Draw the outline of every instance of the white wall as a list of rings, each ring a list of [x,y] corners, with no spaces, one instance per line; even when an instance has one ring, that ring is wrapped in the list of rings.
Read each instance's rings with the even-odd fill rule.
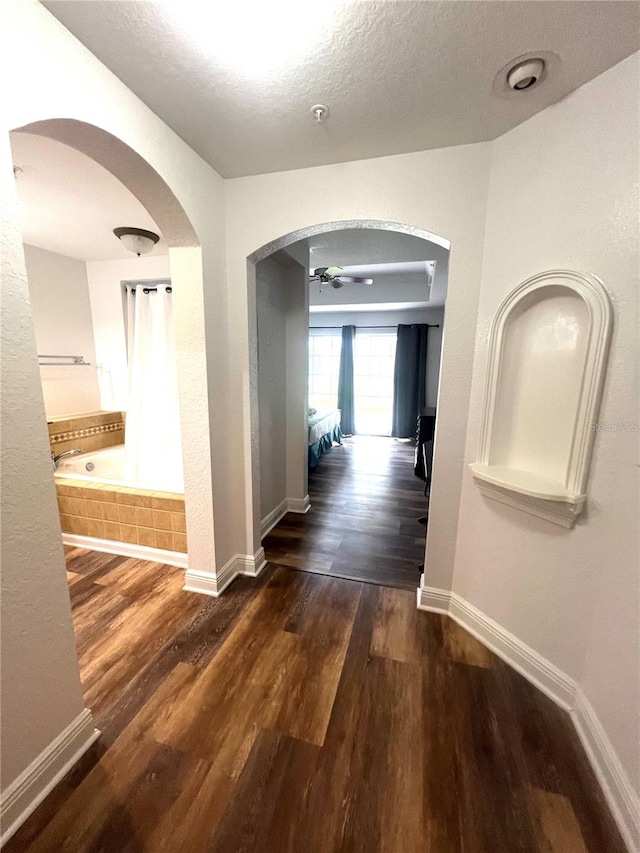
[[[287,323],[287,494],[288,508],[293,511],[304,511],[308,501],[308,369],[299,370],[299,365],[308,366],[309,354],[308,340],[309,314],[309,252],[305,245],[291,246],[285,254],[291,259],[287,272],[288,292]]]
[[[166,185],[149,206],[150,214],[169,231],[185,233],[167,199],[174,191],[196,232],[202,250],[190,248],[188,241],[170,250],[172,276],[186,282],[176,301],[176,328],[183,439],[190,566],[206,572],[224,564],[235,551],[236,507],[227,500],[234,480],[242,478],[242,459],[234,471],[235,459],[218,437],[229,432],[227,389],[227,303],[224,282],[224,220],[222,179],[38,3],[28,0],[3,8],[2,46],[0,50],[1,122],[0,174],[8,206],[2,236],[7,285],[3,284],[2,327],[9,337],[2,358],[3,380],[2,391],[3,441],[2,490],[12,501],[3,501],[2,581],[3,681],[2,785],[4,790],[77,715],[82,706],[53,479],[51,475],[46,424],[17,212],[8,131],[52,117],[75,123],[69,132],[78,134],[87,145],[100,137],[89,125],[111,134],[153,168]],[[120,178],[128,184],[140,175],[140,163],[133,154],[122,166],[131,170]],[[214,538],[214,484],[224,498],[216,502],[216,527],[221,532]],[[114,150],[113,139],[102,153]]]
[[[93,261],[86,264],[93,325],[101,404],[101,408],[107,410],[126,411],[128,403],[128,374],[126,342],[121,281],[170,279],[169,256],[134,257],[130,259]]]
[[[87,281],[86,266],[83,262],[25,244],[24,249],[36,342],[38,353],[52,355],[80,355],[92,366],[41,366],[40,371],[47,417],[96,411],[101,409],[95,356],[94,339]]]
[[[260,465],[260,516],[262,521],[283,502],[287,501],[290,509],[300,506],[307,496],[307,388],[308,342],[308,281],[307,252],[296,253],[300,260],[296,261],[288,255],[284,256],[285,266],[270,258],[258,263],[256,270],[257,324],[258,334],[258,373]]]
[[[601,278],[613,301],[615,326],[600,421],[638,423],[638,122],[638,58],[637,54],[494,142],[466,462],[476,460],[490,320],[506,293],[532,274],[554,268],[585,270]],[[637,432],[597,432],[585,512],[570,531],[481,497],[467,469],[464,474],[453,589],[546,657],[581,684],[637,791],[639,787],[640,671],[638,656],[638,519]]]
[[[3,792],[43,749],[83,712],[83,705],[71,619],[69,598],[40,378],[36,358],[36,349],[15,191],[7,134],[0,135],[0,156],[3,167],[0,173],[0,235],[2,239],[2,360],[2,534],[1,551],[2,573],[1,614],[2,648],[1,783]]]
[[[398,222],[422,228],[451,241],[447,311],[447,328],[443,348],[436,459],[433,479],[431,524],[428,535],[428,570],[432,585],[449,587],[452,577],[464,449],[484,233],[490,150],[487,143],[238,179],[226,181],[227,267],[231,356],[229,382],[234,394],[232,418],[244,427],[231,437],[230,456],[244,459],[244,479],[238,478],[228,499],[233,506],[244,506],[248,554],[256,548],[255,525],[251,525],[251,505],[246,500],[252,489],[250,414],[252,375],[248,320],[255,296],[247,286],[247,257],[268,243],[297,230],[320,223],[364,219]]]
[[[426,323],[430,324],[427,342],[427,374],[426,378],[427,406],[435,408],[437,401],[441,356],[444,319],[444,307],[393,311],[360,311],[313,312],[310,316],[310,327],[339,327],[350,324],[365,328],[369,326],[389,326],[396,327],[400,324]]]
[[[261,518],[264,519],[286,499],[287,485],[286,479],[287,457],[287,339],[286,316],[288,290],[285,278],[286,271],[272,260],[266,259],[257,266],[257,299],[260,447]]]

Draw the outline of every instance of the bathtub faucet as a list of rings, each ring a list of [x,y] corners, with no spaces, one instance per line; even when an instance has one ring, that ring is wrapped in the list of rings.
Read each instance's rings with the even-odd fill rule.
[[[54,471],[57,470],[60,460],[66,457],[81,454],[85,451],[81,450],[83,449],[77,448],[64,451],[56,455],[55,455],[52,450],[51,455]]]

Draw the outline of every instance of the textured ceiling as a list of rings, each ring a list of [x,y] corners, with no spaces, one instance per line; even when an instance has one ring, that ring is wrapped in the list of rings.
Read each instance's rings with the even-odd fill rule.
[[[107,170],[85,155],[62,143],[34,134],[14,132],[10,135],[14,167],[18,166],[17,185],[23,239],[25,243],[80,260],[102,260],[134,257],[113,234],[113,228],[129,226],[160,232],[147,211],[125,186]],[[168,254],[168,247],[162,238],[150,254]]]
[[[639,49],[638,3],[613,0],[532,0],[428,2],[377,0],[336,2],[332,0],[272,0],[268,3],[175,1],[55,0],[43,4],[172,128],[224,177],[261,173],[469,143],[495,138]],[[514,58],[541,51],[555,53],[558,58],[546,82],[509,99],[493,92],[494,77]],[[326,122],[318,126],[309,114],[312,104],[328,104],[331,114]]]

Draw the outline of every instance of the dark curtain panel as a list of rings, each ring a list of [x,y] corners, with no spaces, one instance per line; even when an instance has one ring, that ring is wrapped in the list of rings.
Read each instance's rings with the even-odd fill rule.
[[[398,325],[394,377],[394,387],[392,437],[407,438],[415,436],[417,419],[420,410],[426,406],[426,371],[428,324],[414,324],[410,325]]]
[[[340,362],[338,390],[338,407],[341,411],[341,428],[344,435],[355,435],[354,365],[354,345],[356,330],[355,325],[342,326],[342,342]]]

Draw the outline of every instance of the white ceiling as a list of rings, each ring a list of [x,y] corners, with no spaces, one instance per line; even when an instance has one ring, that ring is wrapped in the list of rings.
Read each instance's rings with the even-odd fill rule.
[[[142,228],[159,233],[157,226],[146,210],[125,186],[107,170],[85,155],[61,143],[41,136],[14,131],[10,136],[14,167],[19,167],[16,179],[24,243],[84,261],[129,258],[134,257],[113,234],[113,229],[122,226]],[[162,237],[150,254],[166,255],[169,249]]]
[[[110,0],[56,0],[43,4],[148,105],[224,177],[262,173],[475,142],[495,138],[633,53],[640,45],[639,4],[623,0],[542,0],[443,0],[391,2],[387,0],[291,0],[212,2],[161,0],[154,2]],[[558,60],[544,84],[509,98],[493,92],[494,78],[513,59],[539,51],[556,53]],[[315,103],[327,104],[331,113],[326,123],[317,126],[309,112]]]

